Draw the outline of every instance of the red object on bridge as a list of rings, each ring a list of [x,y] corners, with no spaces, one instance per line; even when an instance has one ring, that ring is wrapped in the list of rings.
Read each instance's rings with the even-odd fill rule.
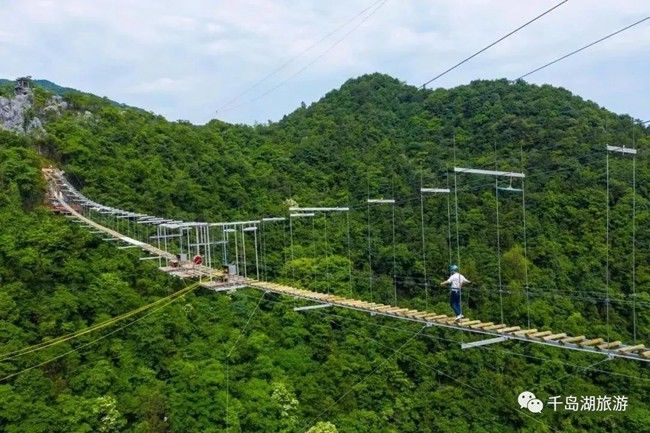
[[[199,255],[195,255],[193,259],[194,264],[199,265],[201,265],[203,262],[203,258]]]

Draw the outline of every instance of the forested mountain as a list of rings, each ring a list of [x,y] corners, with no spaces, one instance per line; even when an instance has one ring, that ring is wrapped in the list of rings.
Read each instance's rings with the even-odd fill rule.
[[[286,214],[288,205],[350,205],[350,252],[345,217],[333,216],[296,224],[293,261],[279,228],[269,240],[267,255],[270,277],[305,287],[391,303],[396,289],[398,303],[448,313],[446,289],[439,288],[451,258],[474,283],[463,302],[466,316],[557,330],[648,344],[650,295],[648,130],[628,116],[615,115],[562,89],[503,80],[475,82],[452,89],[421,90],[379,73],[352,79],[314,103],[267,125],[231,125],[215,120],[203,126],[173,122],[140,110],[120,107],[86,93],[66,93],[69,110],[43,124],[47,134],[33,138],[0,132],[0,184],[4,192],[0,214],[0,343],[3,354],[97,323],[181,288],[128,250],[119,250],[42,208],[41,165],[59,165],[88,198],[122,208],[189,220],[218,221]],[[87,347],[97,334],[44,351],[0,362],[2,378],[58,355],[62,358],[0,381],[0,429],[10,432],[93,431],[168,432],[221,431],[305,431],[320,421],[332,422],[340,432],[650,431],[650,377],[642,364],[622,360],[601,361],[597,356],[511,342],[461,352],[458,342],[470,336],[341,311],[292,312],[293,301],[244,289],[232,295],[198,292]],[[628,395],[631,403],[625,412],[585,413],[545,411],[536,415],[518,409],[517,395],[526,389],[541,395]],[[494,179],[452,174],[454,166],[525,172],[526,240],[523,235],[522,194],[500,191],[497,210]],[[610,251],[606,247],[606,144],[638,147],[636,179],[635,281],[632,285],[632,159],[610,156]],[[440,196],[420,198],[420,186],[452,187],[457,183],[458,225],[453,201]],[[395,198],[394,216],[390,207],[367,207],[366,198]],[[352,285],[348,284],[348,253],[353,265]],[[422,221],[426,243],[425,261],[422,254]],[[322,424],[312,431],[329,431]]]

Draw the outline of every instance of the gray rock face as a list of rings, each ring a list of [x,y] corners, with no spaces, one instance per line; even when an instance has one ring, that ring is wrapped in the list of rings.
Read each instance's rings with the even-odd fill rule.
[[[42,110],[44,114],[51,115],[58,115],[62,114],[62,112],[68,108],[68,102],[64,101],[62,97],[58,95],[53,95],[50,99],[47,104]]]
[[[0,97],[0,127],[17,132],[25,133],[25,112],[32,107],[33,98],[31,92],[24,94],[19,94],[12,98],[8,98]]]
[[[37,117],[36,117],[32,119],[31,119],[26,128],[26,133],[31,134],[40,135],[44,133],[45,131],[42,124],[41,120]]]
[[[0,97],[0,129],[5,129],[20,133],[25,133],[38,135],[46,133],[43,127],[43,120],[51,119],[60,115],[68,108],[68,104],[61,96],[57,95],[51,97],[43,108],[31,119],[26,119],[26,113],[33,108],[33,93],[31,88],[21,88],[13,98]]]

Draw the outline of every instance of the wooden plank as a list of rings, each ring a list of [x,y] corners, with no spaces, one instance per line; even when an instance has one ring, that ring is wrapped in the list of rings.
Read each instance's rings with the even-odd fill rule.
[[[385,313],[401,315],[405,315],[406,312],[409,311],[408,309],[396,307],[394,307],[384,311]]]
[[[542,331],[540,332],[532,333],[527,335],[528,338],[537,338],[544,337],[549,335],[553,335],[551,331]]]
[[[565,333],[560,333],[556,334],[553,334],[545,336],[542,339],[545,341],[557,340],[563,338],[564,338],[568,335]]]
[[[495,324],[492,322],[482,322],[480,323],[475,325],[471,325],[470,328],[477,329],[485,328],[491,326]]]
[[[642,344],[637,344],[639,345],[627,346],[623,347],[618,349],[618,351],[623,353],[639,351],[640,349],[644,349],[646,345]]]
[[[495,325],[491,325],[484,328],[482,329],[487,330],[497,330],[502,328],[506,328],[508,326],[504,324],[497,324]]]
[[[595,346],[603,343],[605,339],[601,338],[597,338],[595,339],[588,340],[578,343],[582,346]]]
[[[598,348],[602,350],[615,348],[621,346],[623,342],[619,341],[612,341],[614,342],[605,343],[598,346]]]
[[[571,343],[577,343],[586,339],[587,338],[583,335],[581,336],[567,337],[560,340],[560,343],[564,344]]]
[[[418,315],[422,314],[422,311],[410,309],[406,311],[405,314],[412,318],[418,318]]]
[[[351,306],[355,308],[361,308],[365,309],[366,307],[364,303],[362,302],[356,301],[352,301],[348,300],[347,302],[346,300],[346,304]]]
[[[469,321],[464,323],[460,323],[464,326],[471,327],[473,325],[481,323],[481,321],[479,320],[471,320]]]
[[[502,328],[497,330],[497,332],[502,333],[508,333],[516,331],[519,331],[521,328],[518,326],[511,326],[513,327],[508,327]]]
[[[437,315],[434,314],[434,315],[425,316],[425,319],[427,320],[434,321],[439,320],[450,317],[448,316],[443,314]]]
[[[524,336],[528,334],[536,333],[537,331],[537,329],[524,329],[526,330],[522,330],[514,332],[514,335],[519,336]]]

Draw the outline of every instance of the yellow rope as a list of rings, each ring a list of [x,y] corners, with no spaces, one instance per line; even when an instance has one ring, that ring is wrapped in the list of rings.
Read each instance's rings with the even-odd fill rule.
[[[105,321],[76,332],[61,336],[49,341],[41,343],[11,352],[5,353],[0,355],[0,362],[48,348],[81,336],[107,327],[113,324],[126,319],[166,301],[175,299],[196,289],[200,283],[196,282],[172,294],[157,300],[151,303]]]
[[[77,352],[81,349],[89,346],[118,332],[155,313],[180,298],[180,295],[170,299],[167,297],[163,299],[168,299],[168,302],[154,309],[146,314],[127,323],[119,328],[94,339],[87,343],[41,362],[8,375],[4,377],[0,378],[0,383],[19,375],[27,371],[44,366],[56,360],[64,357],[72,353]],[[185,289],[195,289],[194,285],[193,285]]]

